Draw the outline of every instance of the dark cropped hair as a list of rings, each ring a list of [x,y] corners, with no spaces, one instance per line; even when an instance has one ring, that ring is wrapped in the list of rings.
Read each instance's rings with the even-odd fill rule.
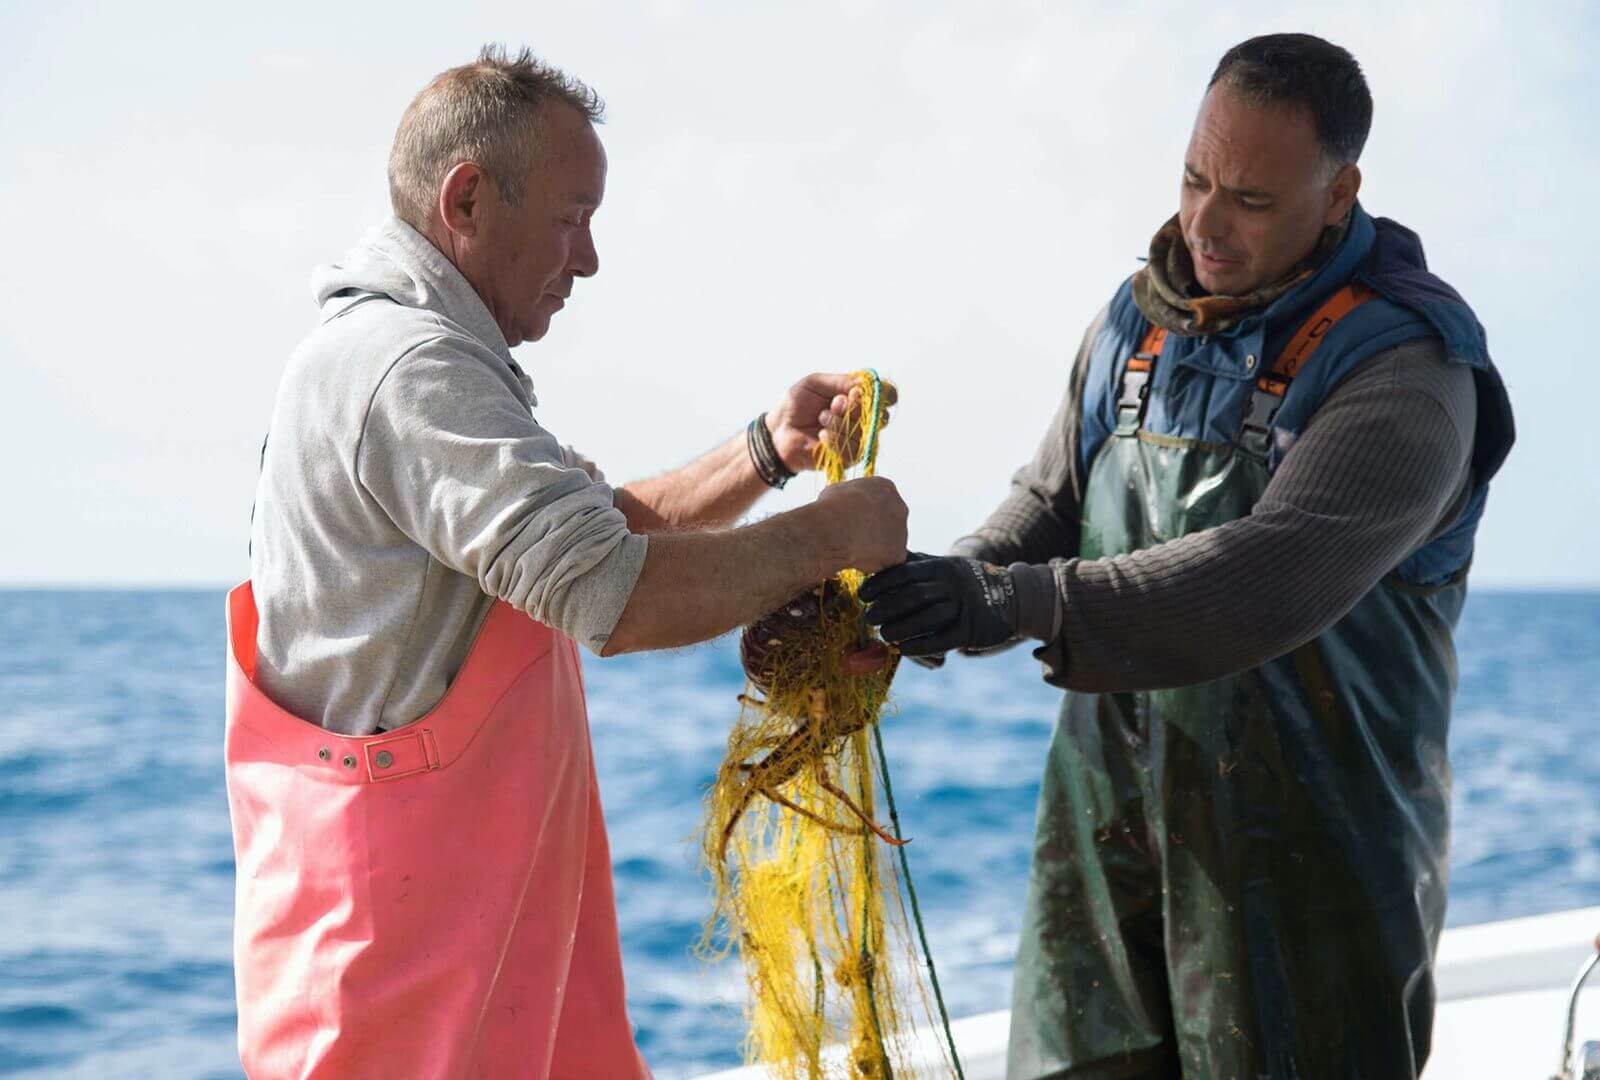
[[[1357,61],[1347,50],[1315,36],[1304,34],[1274,34],[1255,37],[1233,47],[1222,57],[1208,85],[1208,89],[1222,83],[1253,105],[1301,105],[1309,109],[1318,139],[1331,159],[1340,165],[1357,162],[1371,127],[1373,105],[1368,85]]]

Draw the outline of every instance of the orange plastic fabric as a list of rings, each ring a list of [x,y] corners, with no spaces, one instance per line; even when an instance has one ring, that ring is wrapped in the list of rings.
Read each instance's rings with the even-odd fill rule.
[[[1148,372],[1152,370],[1155,362],[1163,350],[1168,331],[1163,327],[1152,325],[1142,340],[1138,352],[1126,363],[1127,370]]]
[[[497,602],[446,696],[428,716],[398,731],[362,738],[338,736],[278,709],[252,682],[258,616],[248,582],[229,593],[226,766],[237,866],[235,961],[241,1059],[255,1078],[410,1077],[649,1078],[626,1015],[609,852],[593,765],[578,655],[570,639]]]
[[[1326,334],[1342,318],[1376,296],[1376,291],[1357,280],[1336,291],[1311,315],[1281,352],[1272,369],[1258,379],[1258,389],[1280,397],[1285,396],[1290,383],[1320,345]]]

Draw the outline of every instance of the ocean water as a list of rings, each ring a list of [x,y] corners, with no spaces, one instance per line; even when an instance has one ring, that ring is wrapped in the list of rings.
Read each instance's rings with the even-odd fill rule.
[[[0,1074],[44,1077],[237,1077],[230,950],[233,865],[221,766],[223,633],[221,592],[0,592]],[[1484,593],[1471,597],[1460,629],[1461,688],[1453,735],[1455,825],[1450,920],[1455,925],[1600,903],[1600,712],[1594,685],[1600,670],[1600,594]],[[724,642],[682,652],[588,663],[592,726],[612,843],[631,1009],[643,1048],[661,1078],[682,1077],[738,1062],[742,981],[733,966],[705,967],[689,953],[708,905],[692,842],[703,788],[718,763],[741,683],[732,647]],[[1038,780],[1058,697],[1023,649],[980,661],[954,661],[938,674],[907,666],[896,685],[898,711],[883,732],[935,956],[953,1016],[1005,1007],[1027,866]]]

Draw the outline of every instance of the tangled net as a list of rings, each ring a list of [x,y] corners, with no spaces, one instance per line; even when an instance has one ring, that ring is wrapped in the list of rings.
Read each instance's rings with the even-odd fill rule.
[[[746,635],[741,645],[751,678],[722,766],[707,799],[703,841],[717,900],[700,945],[702,955],[714,960],[738,949],[750,989],[745,1057],[786,1080],[832,1076],[863,1078],[926,1075],[927,1046],[917,1046],[911,1031],[934,1017],[925,981],[939,1000],[936,976],[918,963],[910,928],[917,902],[902,849],[901,873],[880,853],[902,846],[876,724],[887,701],[898,655],[877,672],[859,676],[844,670],[844,654],[874,640],[855,592],[864,576],[849,569],[798,599]],[[860,405],[846,416],[841,438],[820,446],[817,461],[829,484],[875,468],[882,414],[880,380],[871,371],[859,373]],[[961,1074],[952,1046],[934,1053],[941,1072]],[[880,785],[888,802],[892,831],[877,820]],[[824,1046],[845,1043],[844,1058],[824,1057]]]

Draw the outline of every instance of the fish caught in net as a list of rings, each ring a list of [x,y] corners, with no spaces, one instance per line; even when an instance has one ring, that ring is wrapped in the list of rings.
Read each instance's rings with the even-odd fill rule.
[[[848,671],[845,656],[877,642],[863,618],[859,572],[848,570],[795,599],[745,632],[740,648],[749,680],[722,765],[707,798],[702,842],[717,900],[700,947],[713,960],[737,950],[748,981],[746,1059],[787,1080],[961,1075],[945,1022],[946,1041],[930,1048],[925,1034],[944,1013],[931,963],[920,963],[912,927],[921,928],[877,729],[899,656],[866,675]],[[874,472],[883,417],[881,382],[875,372],[861,372],[838,438],[822,443],[817,461],[828,483]]]

